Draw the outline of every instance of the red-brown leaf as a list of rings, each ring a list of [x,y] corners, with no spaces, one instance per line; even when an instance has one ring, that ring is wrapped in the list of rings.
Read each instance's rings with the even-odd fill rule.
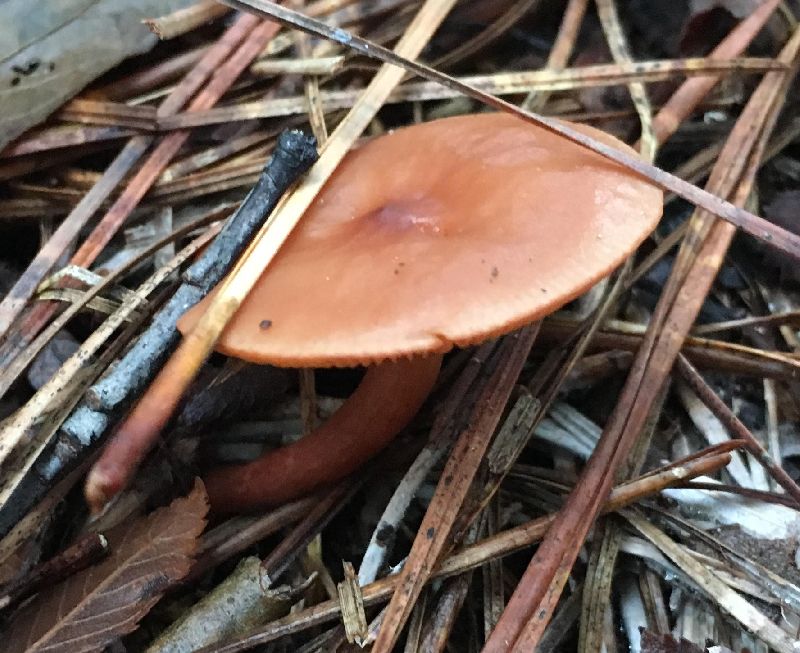
[[[111,553],[101,564],[88,568],[49,590],[41,593],[18,613],[4,639],[8,646],[7,653],[23,653],[68,651],[72,653],[101,650],[111,641],[134,630],[139,621],[159,599],[165,590],[185,576],[189,571],[208,508],[207,495],[199,480],[191,493],[144,518],[118,527],[108,534]]]

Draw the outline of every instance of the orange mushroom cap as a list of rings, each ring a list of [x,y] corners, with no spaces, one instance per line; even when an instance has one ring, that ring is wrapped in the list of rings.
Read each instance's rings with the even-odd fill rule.
[[[224,331],[217,350],[253,362],[296,367],[353,366],[473,344],[504,333],[549,314],[588,289],[628,257],[655,226],[662,212],[662,191],[622,167],[538,127],[505,114],[481,114],[439,120],[398,130],[369,142],[345,158]],[[208,298],[183,315],[177,326],[186,334],[207,306]],[[577,124],[578,130],[621,149],[633,150],[609,134]]]

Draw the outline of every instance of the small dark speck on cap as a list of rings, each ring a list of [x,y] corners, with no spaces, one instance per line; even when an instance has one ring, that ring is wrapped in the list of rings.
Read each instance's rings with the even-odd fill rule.
[[[546,293],[547,291],[547,289],[543,287],[539,289],[542,291],[540,292]]]
[[[435,534],[435,528],[431,527],[426,532],[426,536],[428,540],[433,539],[433,538]]]
[[[272,321],[268,319],[263,319],[259,324],[259,328],[263,330],[269,329],[272,325]]]
[[[497,277],[499,273],[499,269],[495,266],[494,265],[491,269],[491,275],[494,279],[495,278]]]

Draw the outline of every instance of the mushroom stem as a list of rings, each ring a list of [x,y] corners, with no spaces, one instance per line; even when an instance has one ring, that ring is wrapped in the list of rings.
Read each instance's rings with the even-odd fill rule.
[[[344,404],[322,425],[296,442],[272,451],[249,463],[224,467],[211,471],[204,479],[212,509],[222,513],[246,511],[262,506],[279,504],[309,493],[319,487],[339,480],[357,469],[386,446],[415,415],[432,389],[441,366],[442,356],[434,355],[406,360],[384,362],[369,368],[359,386]]]

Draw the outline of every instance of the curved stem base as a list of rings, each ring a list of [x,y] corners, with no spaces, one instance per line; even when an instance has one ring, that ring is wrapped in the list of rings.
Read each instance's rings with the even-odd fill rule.
[[[382,363],[368,369],[361,383],[351,396],[327,422],[296,442],[272,451],[249,463],[224,467],[211,471],[204,479],[212,509],[220,513],[241,512],[265,506],[280,504],[307,494],[322,486],[338,481],[357,469],[386,446],[413,418],[429,394],[439,373],[442,357],[437,355]]]

